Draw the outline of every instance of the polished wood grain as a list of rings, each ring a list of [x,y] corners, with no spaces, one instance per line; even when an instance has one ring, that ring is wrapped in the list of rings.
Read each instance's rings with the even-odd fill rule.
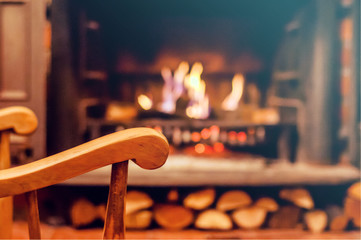
[[[36,129],[38,125],[38,122],[34,112],[29,109],[25,107],[17,106],[13,106],[15,107],[10,107],[2,109],[0,109],[0,131],[8,130],[12,130],[13,131],[17,134],[26,135],[33,133]]]
[[[19,194],[52,185],[103,166],[132,159],[139,166],[146,169],[154,169],[163,165],[167,158],[169,150],[169,146],[166,139],[163,135],[152,129],[148,128],[134,128],[110,134],[68,150],[40,160],[24,165],[16,167],[10,169],[0,170],[0,197],[4,197]]]
[[[18,106],[14,106],[16,107],[11,107],[0,109],[0,170],[10,168],[11,163],[10,160],[10,133],[13,132],[17,134],[26,135],[33,133],[37,127],[37,119],[34,113],[29,109],[24,107]],[[0,238],[5,239],[11,238],[11,234],[13,217],[13,202],[12,197],[6,197],[4,198],[0,198]]]
[[[104,227],[103,239],[125,239],[125,221],[124,223],[125,215],[125,206],[126,202],[125,200],[127,188],[128,162],[123,162],[112,164],[111,181],[109,191],[108,201],[106,213],[106,217]]]
[[[13,205],[13,201],[12,197],[8,197],[4,198],[1,198],[0,201],[0,239],[10,239],[12,234],[12,227]]]
[[[4,198],[0,198],[0,239],[7,239],[11,238],[11,234],[13,214],[13,201],[12,197],[6,197]],[[6,169],[10,167],[10,142],[9,138],[10,132],[8,131],[3,131],[1,132],[0,133],[0,169]]]
[[[25,195],[28,211],[28,218],[29,238],[32,239],[39,239],[41,238],[40,227],[39,213],[38,206],[37,195],[37,191],[35,190],[25,193]]]

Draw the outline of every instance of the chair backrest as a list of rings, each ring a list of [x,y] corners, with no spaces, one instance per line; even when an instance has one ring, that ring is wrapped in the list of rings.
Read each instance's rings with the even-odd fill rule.
[[[0,170],[9,168],[11,164],[10,161],[10,132],[17,134],[22,135],[27,135],[32,133],[36,130],[37,126],[37,119],[35,115],[32,111],[27,108],[23,107],[9,107],[0,110]],[[13,200],[11,196],[3,198],[0,198],[0,238],[7,239],[11,238],[12,229],[13,209]]]
[[[103,237],[106,239],[123,239],[125,232],[124,215],[128,165],[128,160],[131,160],[141,167],[147,169],[154,169],[163,165],[167,159],[169,148],[168,142],[164,136],[153,129],[147,128],[134,128],[111,134],[94,140],[57,154],[28,164],[8,169],[0,170],[0,198],[25,193],[29,210],[28,225],[29,223],[29,234],[31,239],[40,239],[40,232],[36,190],[51,185],[62,182],[68,179],[107,165],[112,164],[111,178]]]

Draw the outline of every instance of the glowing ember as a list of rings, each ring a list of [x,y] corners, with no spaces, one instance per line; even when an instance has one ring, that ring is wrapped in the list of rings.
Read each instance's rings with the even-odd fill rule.
[[[224,151],[224,145],[222,143],[218,142],[216,142],[213,146],[214,151],[219,153]]]
[[[201,136],[199,132],[192,132],[191,137],[192,141],[195,142],[199,142],[201,140]]]
[[[230,94],[226,97],[222,103],[222,109],[226,111],[233,111],[237,109],[238,107],[239,102],[243,94],[244,85],[245,81],[244,76],[241,74],[237,74],[233,77],[232,84],[232,90]]]
[[[186,62],[181,62],[174,74],[174,77],[172,74],[171,70],[167,67],[163,67],[161,71],[161,74],[163,79],[165,83],[163,87],[163,99],[161,103],[160,102],[159,110],[166,113],[174,113],[176,108],[176,102],[182,94],[184,90],[183,82],[186,75],[189,69],[189,64]]]
[[[197,62],[193,65],[191,70],[189,74],[185,78],[184,84],[188,91],[188,95],[190,99],[190,101],[186,111],[187,116],[191,118],[200,119],[204,119],[208,118],[209,114],[209,99],[205,92],[206,86],[205,81],[201,79],[201,75],[203,71],[203,67],[202,64]]]
[[[214,125],[210,127],[211,136],[210,137],[211,142],[217,142],[219,138],[220,130],[221,129],[217,126]]]
[[[228,139],[231,141],[236,141],[237,137],[237,133],[234,131],[230,131],[228,134]]]
[[[237,135],[237,137],[238,141],[244,143],[242,142],[246,142],[247,138],[247,134],[244,132],[239,132]]]
[[[152,108],[153,103],[151,99],[147,96],[142,94],[138,96],[138,102],[139,104],[144,110],[148,110]]]
[[[200,143],[196,145],[195,146],[195,152],[199,154],[204,153],[206,148],[205,149],[205,145]]]
[[[203,139],[207,139],[210,138],[211,134],[210,130],[206,128],[205,128],[201,131],[201,135]]]

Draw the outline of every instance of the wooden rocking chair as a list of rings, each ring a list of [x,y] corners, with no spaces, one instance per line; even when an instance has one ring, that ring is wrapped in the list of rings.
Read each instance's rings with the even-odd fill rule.
[[[10,197],[14,195],[25,193],[28,207],[28,222],[30,239],[40,239],[40,225],[36,190],[45,187],[62,182],[68,179],[107,165],[112,164],[111,177],[103,236],[104,239],[124,239],[125,229],[124,217],[125,201],[127,182],[128,160],[131,160],[141,167],[147,169],[154,169],[163,165],[167,159],[169,148],[166,138],[155,130],[148,128],[136,128],[110,134],[49,157],[21,166],[10,168],[9,153],[9,131],[19,134],[28,134],[34,131],[37,126],[37,120],[32,111],[22,107],[12,107],[0,110],[0,170],[0,194],[0,238],[9,238],[7,230],[11,231],[12,213],[12,201]]]

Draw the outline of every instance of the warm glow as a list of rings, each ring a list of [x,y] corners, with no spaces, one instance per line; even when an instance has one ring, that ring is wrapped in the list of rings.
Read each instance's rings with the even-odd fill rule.
[[[237,138],[237,133],[234,131],[230,131],[228,134],[228,139],[231,141],[235,141]]]
[[[205,145],[200,143],[198,144],[196,144],[195,147],[195,152],[199,154],[204,153],[206,148],[205,149]]]
[[[219,134],[220,130],[220,128],[218,126],[214,125],[213,124],[210,128],[210,130],[212,133],[213,134]]]
[[[183,93],[184,91],[184,80],[186,75],[189,70],[189,64],[186,62],[181,62],[176,70],[173,77],[171,69],[167,67],[163,67],[161,70],[161,74],[164,81],[164,84],[162,92],[163,97],[162,101],[159,106],[159,110],[166,113],[174,113],[176,109],[176,102]]]
[[[244,143],[242,142],[246,142],[247,138],[247,134],[244,132],[239,132],[237,135],[237,137],[238,141]]]
[[[203,139],[208,139],[211,135],[211,133],[209,129],[205,128],[201,131],[201,135]]]
[[[139,104],[144,110],[148,110],[152,108],[153,103],[151,99],[147,96],[142,94],[138,96],[138,102]]]
[[[174,81],[173,94],[174,102],[176,102],[182,94],[184,90],[184,81],[185,77],[189,70],[189,64],[186,62],[181,62],[174,74]]]
[[[214,144],[213,147],[214,151],[219,153],[224,151],[224,145],[222,143],[218,142]]]
[[[232,84],[232,90],[230,94],[226,97],[222,103],[222,109],[226,111],[233,111],[237,109],[238,107],[238,105],[243,93],[245,81],[244,76],[241,74],[237,74],[233,77]]]
[[[217,126],[214,125],[210,127],[211,136],[210,138],[211,142],[215,142],[219,140],[220,128]]]
[[[192,132],[191,137],[192,141],[195,142],[199,142],[201,140],[201,136],[199,132]]]
[[[197,62],[198,63],[194,63],[189,74],[185,78],[184,84],[187,89],[190,100],[189,104],[186,110],[186,115],[191,118],[199,119],[203,119],[208,118],[209,114],[209,99],[206,93],[206,85],[205,81],[201,79],[201,75],[203,71],[203,67],[202,64]]]

